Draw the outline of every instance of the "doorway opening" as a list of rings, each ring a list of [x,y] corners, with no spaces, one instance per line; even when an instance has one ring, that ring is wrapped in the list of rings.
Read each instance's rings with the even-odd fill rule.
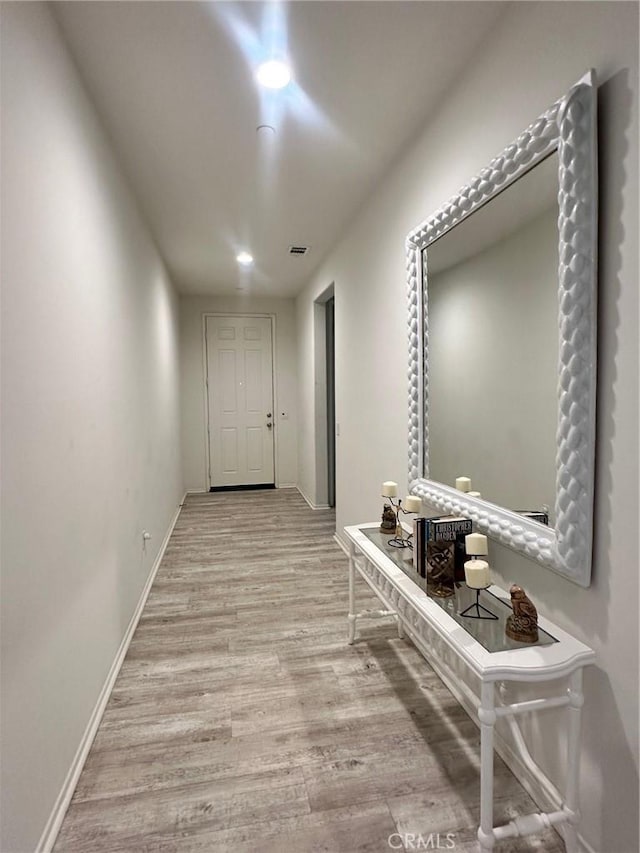
[[[326,303],[325,309],[326,329],[326,364],[327,386],[327,500],[330,507],[335,508],[336,443],[335,424],[335,306],[333,295]]]
[[[334,284],[331,284],[314,302],[315,435],[315,451],[316,507],[334,507],[336,503],[336,432],[335,409],[335,315]]]

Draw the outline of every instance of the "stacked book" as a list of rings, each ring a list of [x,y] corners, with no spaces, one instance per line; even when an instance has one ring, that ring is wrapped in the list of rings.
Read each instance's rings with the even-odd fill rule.
[[[429,585],[445,583],[453,587],[454,582],[464,581],[464,563],[466,559],[465,544],[465,535],[472,533],[472,522],[470,518],[449,515],[415,519],[413,541],[413,564],[415,572]]]

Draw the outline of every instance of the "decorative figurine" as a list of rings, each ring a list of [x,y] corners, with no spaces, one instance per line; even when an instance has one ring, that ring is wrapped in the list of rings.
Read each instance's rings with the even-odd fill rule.
[[[505,632],[508,637],[517,641],[528,643],[534,643],[538,641],[538,616],[536,608],[521,587],[515,584],[511,586],[510,591],[513,614],[507,618]]]
[[[385,503],[383,509],[381,525],[379,529],[381,533],[386,534],[394,535],[396,530],[396,514],[393,508],[390,504]]]

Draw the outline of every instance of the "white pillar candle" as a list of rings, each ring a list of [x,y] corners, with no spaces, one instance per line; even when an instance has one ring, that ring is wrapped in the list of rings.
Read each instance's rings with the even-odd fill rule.
[[[417,513],[421,511],[422,507],[422,501],[420,497],[416,496],[410,495],[405,500],[403,507],[407,512],[413,513]]]
[[[488,541],[485,535],[477,533],[471,533],[465,537],[465,550],[468,555],[479,556],[488,554]]]
[[[469,492],[471,489],[471,482],[470,478],[465,476],[461,476],[456,478],[456,489],[465,492]]]
[[[481,498],[481,493],[478,491],[471,491],[467,492],[468,496],[476,498]]]
[[[475,589],[483,589],[490,586],[490,581],[489,566],[487,562],[483,560],[468,560],[464,565],[466,583],[468,587]]]
[[[391,481],[385,481],[382,486],[382,491],[381,493],[383,497],[397,497],[398,491],[397,492],[398,487],[396,482]]]

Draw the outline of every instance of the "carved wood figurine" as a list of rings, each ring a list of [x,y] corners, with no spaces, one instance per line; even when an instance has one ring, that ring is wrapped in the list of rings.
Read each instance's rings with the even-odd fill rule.
[[[526,643],[534,643],[538,641],[538,614],[535,606],[527,596],[525,592],[520,586],[513,584],[510,591],[513,614],[507,618],[505,632],[507,636],[514,640]]]
[[[397,520],[395,511],[391,505],[385,503],[383,510],[381,524],[379,529],[381,533],[394,535],[396,531]]]

